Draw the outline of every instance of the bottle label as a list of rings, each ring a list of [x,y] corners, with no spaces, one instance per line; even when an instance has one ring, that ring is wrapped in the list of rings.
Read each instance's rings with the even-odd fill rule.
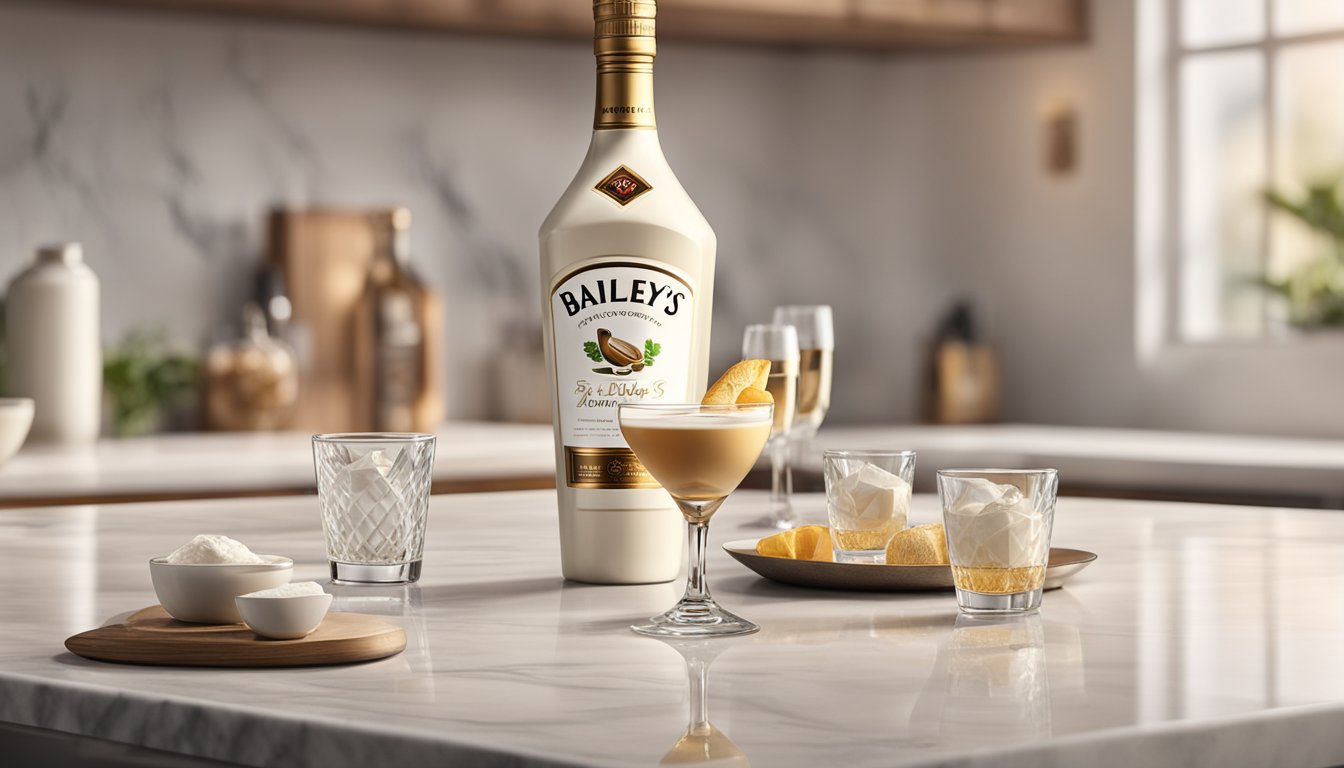
[[[617,422],[617,405],[627,402],[687,403],[691,390],[692,350],[694,335],[694,291],[689,280],[666,266],[610,261],[577,269],[560,280],[550,293],[561,441],[564,447],[566,478],[569,487],[619,489],[660,487],[629,449]]]

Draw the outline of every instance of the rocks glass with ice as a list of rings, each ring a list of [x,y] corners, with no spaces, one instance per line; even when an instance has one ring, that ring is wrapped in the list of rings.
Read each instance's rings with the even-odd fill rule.
[[[834,555],[837,562],[885,562],[885,549],[895,534],[906,527],[908,517],[916,455],[914,451],[860,451],[826,450],[823,454],[823,467],[827,498],[828,517]]]
[[[1055,469],[1033,470],[940,470],[937,475],[950,556],[959,608],[966,613],[1020,613],[1037,609],[1040,605],[1048,558],[1058,481]]]
[[[312,439],[321,515],[333,581],[339,583],[395,584],[416,582],[420,575],[436,437],[431,434],[405,433],[344,433],[315,435]]]

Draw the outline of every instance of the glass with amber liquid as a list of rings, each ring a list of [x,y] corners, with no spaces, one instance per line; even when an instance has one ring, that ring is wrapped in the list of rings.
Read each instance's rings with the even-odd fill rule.
[[[772,361],[767,387],[774,400],[775,408],[773,425],[768,446],[772,470],[770,509],[767,517],[759,523],[778,529],[791,529],[800,522],[791,505],[792,479],[789,466],[788,441],[794,422],[799,380],[799,349],[796,329],[788,325],[751,325],[745,330],[743,344],[743,359],[764,359]]]
[[[950,557],[959,608],[968,613],[1017,613],[1036,610],[1041,602],[1049,551],[1058,480],[1056,469],[1032,470],[940,470],[937,474]]]
[[[797,334],[799,350],[797,397],[793,428],[790,439],[794,444],[812,441],[830,406],[834,342],[832,311],[829,305],[792,305],[775,307],[773,318],[774,325],[793,325]]]
[[[679,603],[663,614],[631,627],[636,633],[665,637],[706,637],[745,634],[759,630],[758,626],[720,607],[711,597],[705,575],[708,524],[713,515],[746,476],[766,444],[772,429],[774,406],[769,403],[735,405],[665,405],[625,403],[618,406],[618,417],[622,434],[639,461],[672,498],[688,524],[689,562],[686,591]]]

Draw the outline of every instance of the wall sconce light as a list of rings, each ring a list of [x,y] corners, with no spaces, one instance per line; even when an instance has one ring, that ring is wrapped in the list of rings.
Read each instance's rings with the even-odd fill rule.
[[[1044,116],[1044,156],[1046,171],[1053,176],[1062,176],[1072,173],[1076,168],[1078,162],[1077,111],[1070,103],[1059,102],[1046,109]]]

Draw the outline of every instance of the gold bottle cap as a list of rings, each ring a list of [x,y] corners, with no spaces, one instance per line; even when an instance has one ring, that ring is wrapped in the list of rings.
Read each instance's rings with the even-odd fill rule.
[[[655,54],[656,0],[594,0],[593,12],[595,24],[594,47],[596,54],[638,54],[651,56]]]
[[[596,23],[595,38],[614,37],[655,37],[656,4],[655,0],[594,0],[593,14]]]

